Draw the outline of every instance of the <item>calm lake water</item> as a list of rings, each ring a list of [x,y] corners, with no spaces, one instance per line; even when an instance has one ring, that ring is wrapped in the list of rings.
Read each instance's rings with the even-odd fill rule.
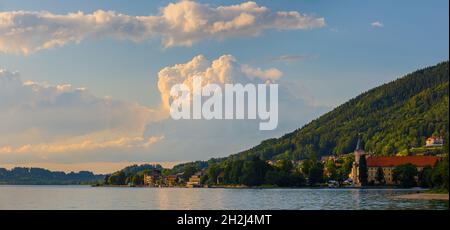
[[[130,188],[75,186],[0,186],[0,209],[128,209],[240,209],[244,210],[263,209],[288,209],[297,210],[304,209],[309,210],[324,209],[329,210],[336,209],[340,210],[347,209],[448,209],[448,201],[432,201],[395,199],[396,195],[415,193],[416,190],[373,189],[369,190],[349,189],[208,189],[198,188],[194,189],[182,188]]]

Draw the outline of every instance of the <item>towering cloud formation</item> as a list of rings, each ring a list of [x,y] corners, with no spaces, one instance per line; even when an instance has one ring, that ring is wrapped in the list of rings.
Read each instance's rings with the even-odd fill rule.
[[[211,62],[206,59],[203,55],[198,55],[189,62],[163,68],[158,74],[158,86],[161,96],[163,108],[168,110],[170,106],[170,90],[173,85],[182,83],[192,87],[193,76],[202,76],[202,84],[214,84],[223,85],[229,83],[238,83],[245,84],[250,82],[259,83],[263,83],[268,81],[272,82],[278,79],[282,76],[282,72],[274,68],[263,70],[259,68],[253,68],[247,65],[240,65],[232,55],[224,55]]]
[[[267,131],[258,131],[259,120],[228,120],[224,119],[178,120],[168,119],[150,123],[145,132],[145,136],[164,136],[164,140],[160,141],[150,149],[153,159],[160,159],[164,161],[202,159],[229,155],[258,144],[262,140],[272,137],[282,135],[304,124],[328,109],[323,107],[313,105],[313,98],[309,98],[300,81],[291,82],[284,79],[280,70],[273,68],[266,69],[251,67],[241,63],[231,55],[223,55],[214,60],[210,61],[203,55],[197,55],[189,61],[165,67],[158,72],[158,88],[161,95],[163,107],[167,112],[169,108],[171,99],[170,90],[173,85],[182,83],[192,88],[193,76],[202,76],[202,84],[215,84],[222,86],[227,83],[235,84],[262,83],[269,81],[279,84],[279,125],[275,130]]]
[[[282,77],[282,72],[274,68],[265,69],[252,67],[240,63],[231,55],[223,55],[211,62],[202,54],[187,62],[168,66],[158,72],[158,89],[161,95],[163,107],[154,110],[136,103],[119,101],[108,98],[98,97],[85,88],[75,88],[68,84],[52,85],[22,80],[18,73],[0,70],[0,161],[4,163],[47,162],[75,162],[140,161],[144,160],[161,161],[180,161],[196,159],[206,159],[212,156],[226,156],[256,144],[261,140],[271,137],[281,135],[303,124],[323,112],[324,108],[314,106],[302,96],[304,90],[291,82],[286,82]],[[279,124],[276,130],[265,132],[258,132],[258,120],[173,120],[168,117],[169,93],[172,85],[182,83],[190,84],[194,75],[202,76],[204,84],[211,83],[222,85],[226,83],[252,83],[275,82],[280,85],[279,98]]]
[[[256,36],[269,29],[288,30],[299,30],[323,27],[325,23],[325,19],[310,16],[294,11],[284,12],[274,12],[264,6],[259,6],[254,2],[247,2],[237,5],[213,7],[209,5],[190,1],[182,1],[177,3],[171,3],[162,9],[158,15],[150,16],[131,16],[109,11],[98,10],[90,14],[80,12],[63,15],[54,14],[49,12],[39,12],[17,11],[0,13],[0,52],[11,53],[21,53],[26,54],[40,50],[64,45],[73,42],[77,43],[87,38],[101,38],[106,37],[130,40],[138,42],[155,37],[160,37],[165,47],[178,46],[189,46],[199,41],[210,38],[219,40],[238,36]]]

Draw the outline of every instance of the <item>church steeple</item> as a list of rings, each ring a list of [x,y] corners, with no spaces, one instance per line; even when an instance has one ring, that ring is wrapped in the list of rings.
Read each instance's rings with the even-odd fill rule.
[[[358,138],[357,145],[355,151],[363,150],[362,147],[361,142],[361,138],[359,135]]]
[[[362,142],[361,135],[358,135],[358,138],[356,147],[354,153],[355,160],[353,163],[351,177],[353,181],[356,185],[360,185],[359,176],[359,165],[361,157],[363,157],[363,159],[366,155],[365,151],[364,151]]]

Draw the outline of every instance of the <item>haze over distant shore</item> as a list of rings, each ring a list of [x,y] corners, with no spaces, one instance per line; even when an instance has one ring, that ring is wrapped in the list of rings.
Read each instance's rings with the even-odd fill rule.
[[[126,161],[122,162],[98,162],[76,163],[34,163],[12,164],[0,164],[0,168],[4,168],[9,169],[16,167],[30,167],[43,168],[47,169],[51,171],[62,171],[67,173],[71,172],[86,171],[90,171],[96,174],[109,174],[124,168],[125,167],[136,164],[138,165],[145,164],[159,164],[165,168],[171,168],[174,166],[184,162],[131,162]]]

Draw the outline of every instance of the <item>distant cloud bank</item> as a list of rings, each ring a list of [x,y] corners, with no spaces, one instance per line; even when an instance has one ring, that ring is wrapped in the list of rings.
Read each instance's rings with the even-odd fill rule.
[[[321,17],[314,17],[294,11],[281,11],[275,12],[266,7],[258,5],[254,2],[246,2],[236,5],[212,7],[208,4],[203,4],[192,1],[182,1],[175,3],[171,3],[161,9],[159,15],[141,16],[131,16],[109,11],[98,10],[90,14],[79,12],[62,15],[44,11],[38,12],[20,11],[0,12],[0,52],[9,53],[29,54],[39,50],[62,46],[69,43],[77,43],[89,38],[112,38],[120,40],[129,40],[137,42],[159,37],[165,47],[180,46],[190,46],[202,40],[209,39],[221,40],[232,37],[247,36],[258,36],[266,30],[274,29],[281,30],[302,30],[325,27],[325,19]]]
[[[52,85],[27,81],[22,81],[18,73],[0,69],[0,154],[37,154],[42,158],[47,158],[48,154],[72,152],[94,151],[102,149],[129,148],[148,148],[154,143],[163,139],[163,136],[143,138],[142,134],[147,123],[158,118],[158,112],[135,103],[118,101],[107,97],[101,98],[96,96],[84,88],[73,88],[70,84]]]
[[[317,55],[280,55],[282,56],[275,57],[271,59],[271,61],[282,62],[291,62],[307,60],[316,58],[319,56]]]

